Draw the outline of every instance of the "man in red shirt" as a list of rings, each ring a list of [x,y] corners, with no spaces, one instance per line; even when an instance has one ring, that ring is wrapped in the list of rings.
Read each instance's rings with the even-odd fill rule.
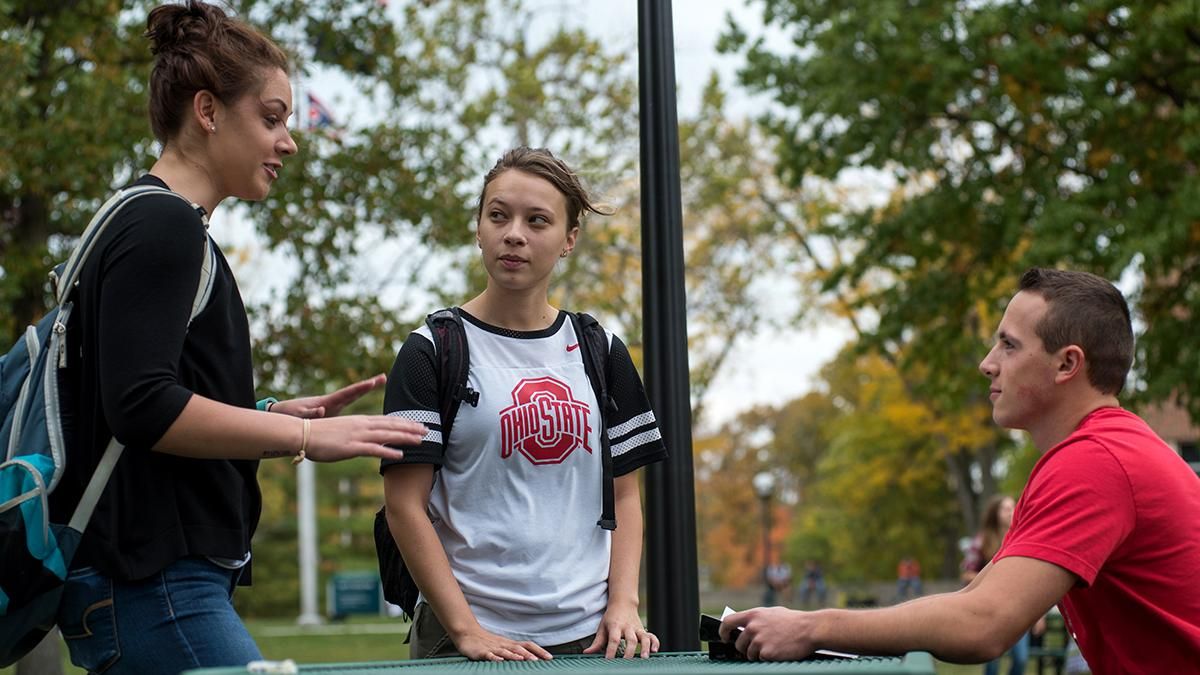
[[[1003,427],[1026,430],[1042,454],[1018,503],[1011,528],[995,557],[966,588],[882,609],[797,612],[781,608],[757,608],[726,617],[720,632],[727,638],[740,626],[736,647],[752,659],[775,660],[802,658],[819,648],[874,654],[924,650],[950,662],[983,662],[998,657],[1056,603],[1094,673],[1200,673],[1200,551],[1200,479],[1139,417],[1120,408],[1117,398],[1133,360],[1133,339],[1128,306],[1119,291],[1105,280],[1091,274],[1034,268],[1024,274],[1000,324],[995,344],[979,368],[989,380],[994,420]]]

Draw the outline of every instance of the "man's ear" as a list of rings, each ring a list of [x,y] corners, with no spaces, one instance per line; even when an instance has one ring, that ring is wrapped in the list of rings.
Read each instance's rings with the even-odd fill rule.
[[[1059,351],[1056,358],[1057,364],[1055,380],[1057,384],[1063,384],[1077,377],[1086,375],[1086,355],[1078,345],[1066,345]]]

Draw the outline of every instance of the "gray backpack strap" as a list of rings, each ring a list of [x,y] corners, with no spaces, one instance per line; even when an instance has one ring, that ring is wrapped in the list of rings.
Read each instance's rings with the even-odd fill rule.
[[[196,317],[207,305],[211,297],[215,280],[214,273],[217,265],[215,248],[206,231],[204,246],[204,254],[201,267],[199,284],[188,321],[188,328]],[[207,229],[207,221],[205,217],[204,221]]]
[[[83,262],[104,229],[123,205],[134,198],[147,194],[168,194],[184,199],[178,193],[152,186],[140,186],[126,190],[119,191],[102,206],[85,231],[80,243],[69,260],[61,278],[57,279],[59,304],[63,303],[77,279]],[[82,534],[86,528],[93,512],[125,447],[113,437],[109,442],[67,526]],[[215,280],[215,272],[217,264],[215,247],[207,233],[208,223],[207,217],[200,211],[205,230],[204,249],[197,292],[194,298],[188,321],[189,329],[192,322],[205,308],[211,298]],[[194,209],[201,210],[198,205],[188,202]]]
[[[104,231],[122,207],[132,200],[148,194],[167,194],[182,198],[179,194],[155,186],[138,186],[119,190],[100,207],[83,232],[79,241],[65,265],[55,278],[57,304],[61,305],[66,301],[80,274],[85,261],[91,253]]]
[[[81,534],[85,529],[109,479],[113,470],[123,451],[124,445],[117,441],[114,436],[110,441],[100,462],[94,472],[67,526]]]

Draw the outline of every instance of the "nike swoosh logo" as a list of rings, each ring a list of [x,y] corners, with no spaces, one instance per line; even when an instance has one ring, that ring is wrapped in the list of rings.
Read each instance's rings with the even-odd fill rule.
[[[570,352],[575,350],[579,348],[579,343],[576,343],[569,345],[566,347],[566,351]]]

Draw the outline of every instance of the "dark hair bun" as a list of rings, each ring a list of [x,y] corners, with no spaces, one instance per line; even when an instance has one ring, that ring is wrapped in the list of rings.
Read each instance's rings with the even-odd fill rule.
[[[185,4],[164,4],[153,9],[149,14],[145,36],[150,40],[152,53],[156,55],[176,51],[188,52],[203,48],[228,17],[221,9],[206,3],[190,0]]]

